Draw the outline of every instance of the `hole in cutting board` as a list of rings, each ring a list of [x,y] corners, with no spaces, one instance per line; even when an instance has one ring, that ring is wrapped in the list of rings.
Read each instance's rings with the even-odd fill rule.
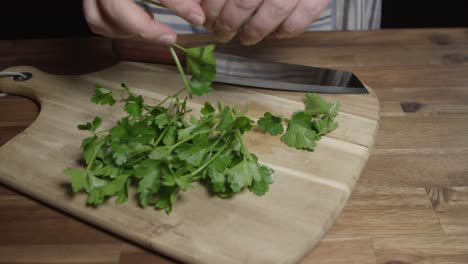
[[[31,99],[23,96],[13,95],[6,95],[0,97],[0,147],[6,143],[24,130],[34,122],[38,115],[40,111],[40,107],[38,103]]]

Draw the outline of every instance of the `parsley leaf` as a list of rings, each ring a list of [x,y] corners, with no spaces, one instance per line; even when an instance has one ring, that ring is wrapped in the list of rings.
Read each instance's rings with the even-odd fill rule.
[[[305,110],[309,113],[313,115],[326,115],[332,117],[333,117],[337,116],[339,107],[339,103],[338,102],[334,103],[329,103],[325,101],[322,97],[315,93],[307,93],[304,100],[305,106]]]
[[[82,190],[89,191],[89,186],[87,178],[87,174],[85,170],[79,169],[66,168],[64,172],[70,176],[72,188],[73,192],[78,192]]]
[[[91,99],[92,102],[96,104],[107,105],[113,106],[116,102],[117,101],[113,98],[112,93],[111,91],[105,88],[99,87],[101,86],[96,86],[95,88],[93,97]]]
[[[288,127],[285,134],[280,139],[290,147],[307,150],[313,150],[316,146],[315,137],[316,139],[317,133],[312,129],[311,116],[304,112],[296,112],[288,123]]]
[[[185,54],[187,58],[187,70],[191,77],[189,85],[192,93],[199,96],[208,93],[212,91],[212,82],[216,74],[216,62],[214,54],[215,45],[210,45],[198,47],[188,48],[181,47],[180,45],[176,45],[176,47],[182,50]]]
[[[278,135],[283,133],[284,129],[282,123],[282,118],[278,116],[275,116],[268,112],[266,112],[263,117],[260,118],[257,122],[260,128],[269,133],[272,135]]]
[[[86,124],[82,124],[78,125],[78,129],[81,130],[87,130],[93,132],[95,132],[97,128],[101,125],[102,121],[103,120],[99,117],[95,117],[93,121],[91,122],[87,122]]]
[[[189,114],[192,110],[187,107],[187,98],[191,98],[192,94],[201,95],[212,91],[211,85],[216,73],[216,64],[213,45],[190,48],[174,45],[187,55],[187,69],[191,76],[190,82],[186,79],[184,71],[173,48],[170,49],[182,78],[185,88],[173,95],[169,96],[156,105],[145,104],[143,96],[133,93],[129,87],[123,83],[119,103],[124,104],[123,108],[126,114],[111,129],[96,132],[103,121],[98,116],[91,122],[79,125],[78,129],[89,131],[92,135],[82,140],[81,149],[86,168],[66,168],[63,173],[69,175],[73,192],[84,192],[88,195],[87,204],[97,207],[111,197],[117,197],[116,204],[124,203],[129,197],[129,188],[136,187],[136,199],[141,207],[151,206],[168,214],[172,211],[180,193],[194,187],[193,183],[198,181],[204,185],[211,194],[224,199],[244,190],[248,190],[258,196],[265,195],[274,181],[273,170],[259,162],[257,156],[249,151],[242,138],[244,134],[252,130],[254,121],[246,116],[247,110],[224,105],[221,101],[216,109],[208,102],[204,103],[198,116]],[[304,101],[305,105],[304,109],[294,113],[290,119],[266,112],[258,121],[258,127],[273,135],[282,135],[281,140],[289,146],[300,149],[313,150],[321,136],[337,128],[338,125],[333,118],[338,114],[339,103],[329,103],[316,94],[307,94]],[[117,103],[110,90],[97,85],[91,101],[97,104],[111,106]],[[179,98],[183,91],[188,92],[188,97]]]

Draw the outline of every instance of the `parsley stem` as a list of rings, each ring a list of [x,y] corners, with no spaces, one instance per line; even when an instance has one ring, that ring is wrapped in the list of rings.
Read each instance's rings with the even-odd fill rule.
[[[142,0],[143,2],[153,5],[160,7],[167,8],[161,3],[156,1],[150,0]]]
[[[207,161],[195,171],[188,175],[190,180],[192,181],[198,179],[196,178],[192,178],[201,172],[209,165],[224,151],[227,146],[227,144],[225,144],[218,152]]]
[[[192,93],[189,83],[187,79],[181,63],[176,52],[175,53],[174,47],[171,46],[169,49],[172,56],[176,64],[178,70],[180,74],[183,81],[184,85],[186,89],[189,94],[190,98]]]
[[[176,98],[176,97],[186,90],[185,88],[180,90],[175,94],[170,96],[168,96],[163,100],[154,107],[158,107],[165,103],[167,100]]]

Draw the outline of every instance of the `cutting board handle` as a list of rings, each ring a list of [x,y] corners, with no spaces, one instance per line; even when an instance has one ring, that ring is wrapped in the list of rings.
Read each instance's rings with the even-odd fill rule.
[[[0,92],[2,93],[18,95],[24,96],[36,101],[39,101],[38,95],[31,87],[31,83],[34,83],[35,79],[35,75],[40,75],[43,73],[35,67],[27,66],[15,66],[4,70],[4,72],[18,72],[31,74],[31,78],[26,80],[22,80],[19,78],[15,78],[11,76],[9,77],[0,77]]]

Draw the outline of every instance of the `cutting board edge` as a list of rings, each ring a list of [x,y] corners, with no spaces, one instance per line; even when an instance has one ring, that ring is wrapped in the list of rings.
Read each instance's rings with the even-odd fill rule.
[[[5,184],[33,198],[43,204],[52,206],[67,214],[73,215],[76,218],[80,219],[80,221],[86,222],[101,229],[106,230],[126,240],[135,242],[140,245],[146,248],[160,252],[164,252],[163,255],[168,253],[173,257],[185,261],[195,261],[188,256],[187,258],[183,257],[179,258],[175,257],[182,252],[176,252],[170,253],[172,251],[168,248],[162,249],[159,247],[155,247],[153,243],[149,240],[134,234],[123,232],[117,228],[110,227],[106,228],[102,227],[102,221],[98,218],[89,219],[89,220],[79,216],[80,212],[81,212],[79,208],[73,208],[73,210],[54,202],[46,201],[48,199],[36,197],[36,195],[32,195],[25,189],[20,186],[16,185],[12,182]],[[23,87],[21,82],[14,82],[8,81],[7,86],[12,88],[6,88],[6,90],[15,91],[10,94],[16,94],[28,97],[40,103],[40,100],[34,90],[35,89],[20,89]],[[26,69],[31,69],[29,71],[41,74],[48,74],[34,67],[28,66],[16,66],[8,69],[8,70],[23,71]],[[336,216],[334,220],[329,222],[327,228],[324,229],[320,236],[313,240],[313,244],[308,248],[311,248],[317,244],[323,237],[334,223],[336,219]],[[339,209],[337,211],[336,215],[340,215],[349,198],[351,193],[349,193]],[[368,155],[358,175],[359,175],[351,189],[352,190],[367,163],[369,157]],[[374,134],[373,135],[374,141],[371,146],[368,146],[369,152],[373,148],[378,129],[378,125]],[[0,78],[0,90],[6,85]],[[305,251],[301,259],[307,255],[309,251]],[[15,137],[6,144],[16,139],[18,137]],[[378,119],[376,123],[380,123]]]

